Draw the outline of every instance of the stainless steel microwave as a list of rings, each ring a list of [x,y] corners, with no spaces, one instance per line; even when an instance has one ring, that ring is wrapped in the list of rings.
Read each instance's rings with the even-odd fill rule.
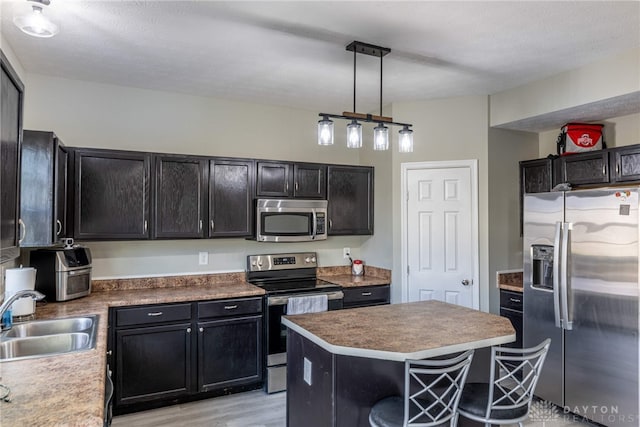
[[[296,242],[322,240],[327,239],[327,200],[277,199],[258,199],[256,203],[256,240],[260,242]]]

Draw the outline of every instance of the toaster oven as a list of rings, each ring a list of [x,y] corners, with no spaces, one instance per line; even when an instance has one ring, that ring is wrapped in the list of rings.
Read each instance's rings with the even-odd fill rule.
[[[91,254],[89,248],[78,246],[73,247],[42,249],[31,252],[30,257],[30,265],[37,269],[35,289],[46,295],[48,301],[65,301],[89,295],[91,291],[91,276],[92,272],[91,261]]]

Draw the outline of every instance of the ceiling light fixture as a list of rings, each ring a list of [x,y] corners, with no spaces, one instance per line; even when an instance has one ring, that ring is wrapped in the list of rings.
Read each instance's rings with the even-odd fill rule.
[[[382,95],[383,57],[391,51],[391,49],[355,41],[346,46],[346,50],[353,52],[353,79],[354,83],[353,90],[353,112],[343,112],[342,115],[323,113],[318,114],[323,118],[318,122],[318,145],[332,145],[334,140],[334,130],[333,121],[329,118],[349,120],[352,122],[347,126],[347,148],[360,148],[362,144],[362,126],[358,121],[378,123],[374,130],[374,150],[387,150],[389,146],[389,134],[387,125],[404,127],[399,132],[399,152],[405,153],[413,151],[413,137],[412,124],[393,122],[393,118],[382,116]],[[356,60],[357,54],[364,54],[380,58],[380,115],[376,115],[357,113],[356,106]]]
[[[14,24],[23,32],[34,37],[47,38],[55,36],[59,30],[58,26],[48,19],[43,13],[43,7],[50,5],[50,0],[27,0],[32,7],[32,11],[26,14],[16,16],[13,20]]]

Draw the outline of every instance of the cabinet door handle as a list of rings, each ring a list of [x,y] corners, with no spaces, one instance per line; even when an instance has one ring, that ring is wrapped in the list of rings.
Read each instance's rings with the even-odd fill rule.
[[[56,232],[56,236],[60,236],[60,235],[62,231],[62,224],[60,220],[58,218],[56,221],[57,228]]]
[[[616,175],[619,175],[620,169],[620,165],[618,164],[616,164]]]
[[[199,220],[198,231],[202,231],[203,225],[203,221],[201,220]]]
[[[238,305],[230,305],[228,306],[224,306],[224,309],[227,310],[232,310],[238,308]]]
[[[26,225],[22,219],[18,219],[18,222],[20,227],[20,231],[19,235],[18,244],[21,244],[26,236]]]
[[[155,317],[163,315],[163,312],[159,311],[161,312],[149,312],[148,311],[147,316],[151,317]]]
[[[299,185],[297,181],[295,184],[295,191],[298,191],[299,189]]]
[[[148,221],[146,220],[144,220],[143,227],[143,232],[146,233],[148,229]]]
[[[510,301],[516,303],[520,303],[521,301],[520,299],[512,298],[510,298]]]
[[[200,331],[201,333],[204,331],[203,327],[200,327],[199,329],[199,333]]]
[[[213,220],[211,220],[210,223],[210,227],[211,231],[214,231],[215,227],[215,224]]]
[[[333,220],[329,219],[329,229],[332,229],[332,221]]]
[[[606,175],[606,166],[607,165],[603,164],[602,169],[602,174],[605,175]]]
[[[191,333],[191,328],[190,327],[186,329],[187,334],[188,333]]]
[[[364,296],[370,296],[373,294],[370,292],[362,292],[361,295]]]
[[[288,192],[289,190],[289,184],[287,180],[285,187],[285,192]]]

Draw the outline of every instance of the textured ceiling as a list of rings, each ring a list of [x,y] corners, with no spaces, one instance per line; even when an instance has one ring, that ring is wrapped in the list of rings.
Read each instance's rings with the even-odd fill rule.
[[[44,13],[60,25],[60,33],[52,39],[35,39],[20,32],[12,23],[13,15],[30,8],[25,0],[3,0],[0,7],[1,31],[27,72],[97,82],[338,113],[353,108],[353,56],[344,47],[354,39],[391,48],[391,53],[384,58],[384,103],[466,95],[495,93],[640,47],[640,1],[560,1],[538,2],[531,1],[415,2],[394,1],[364,2],[297,1],[293,2],[201,1],[149,1],[53,0]],[[363,112],[378,111],[379,59],[358,54],[357,110]],[[524,129],[532,129],[532,123],[521,123]]]

